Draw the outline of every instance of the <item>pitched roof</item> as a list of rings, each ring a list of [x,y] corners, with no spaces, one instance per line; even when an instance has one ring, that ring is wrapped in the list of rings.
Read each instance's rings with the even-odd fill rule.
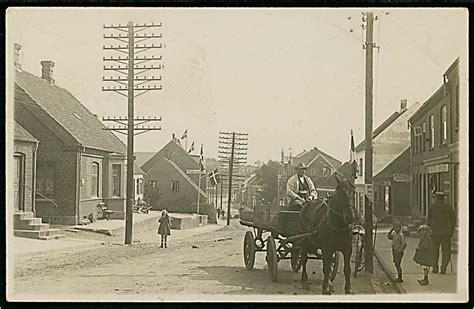
[[[308,166],[314,162],[319,156],[323,158],[329,165],[336,169],[340,167],[342,163],[338,160],[317,148],[318,147],[314,147],[313,149],[306,151],[306,150],[300,154],[295,157],[291,158],[295,166],[296,165],[301,162],[303,162]]]
[[[17,141],[35,142],[39,141],[34,137],[25,129],[19,124],[15,121],[14,122],[14,140]]]
[[[167,158],[168,156],[166,152],[170,149],[172,150],[172,157],[175,162],[179,160],[178,166],[182,169],[195,168],[199,168],[199,164],[191,156],[177,141],[172,139],[164,146],[157,152],[153,155],[145,162],[140,167],[146,172],[152,169],[154,165],[158,162],[160,158]],[[178,152],[180,153],[175,153],[174,151]]]
[[[382,132],[388,127],[403,114],[406,110],[401,110],[403,111],[397,111],[395,112],[391,115],[381,124],[373,131],[373,135],[372,138],[373,140]],[[358,144],[355,149],[356,152],[360,151],[365,149],[365,140],[364,140]]]
[[[323,181],[321,181],[317,187],[319,189],[335,189],[337,184],[335,177],[335,173],[332,173],[331,176],[326,177]],[[342,174],[343,174],[346,179],[350,179],[351,178],[352,168],[352,164],[349,162],[345,162],[337,171]]]
[[[410,145],[410,131],[408,127],[408,119],[420,108],[420,103],[415,102],[403,113],[384,130],[373,140],[373,149],[374,153],[373,160],[373,173],[374,177],[397,157],[407,149]]]
[[[25,71],[15,72],[15,84],[19,87],[30,97],[32,102],[38,106],[43,110],[55,121],[62,127],[80,144],[85,147],[97,149],[109,152],[126,153],[126,146],[121,140],[110,131],[102,129],[105,127],[101,121],[82,104],[68,91],[56,85],[52,85],[45,80]],[[26,103],[24,107],[28,108],[30,106]]]
[[[134,175],[142,175],[146,174],[144,172],[136,162],[134,162]]]
[[[139,166],[141,167],[144,163],[152,157],[156,152],[135,152],[135,163]]]

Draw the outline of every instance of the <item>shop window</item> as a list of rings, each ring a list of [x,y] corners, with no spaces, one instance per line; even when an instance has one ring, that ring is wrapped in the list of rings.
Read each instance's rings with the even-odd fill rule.
[[[37,162],[37,168],[36,191],[38,199],[47,198],[53,198],[55,189],[55,164],[51,162]]]
[[[113,164],[112,167],[112,187],[113,185],[112,192],[112,196],[119,197],[121,196],[121,165],[119,164]]]
[[[99,163],[95,162],[93,162],[91,166],[91,197],[99,197]]]

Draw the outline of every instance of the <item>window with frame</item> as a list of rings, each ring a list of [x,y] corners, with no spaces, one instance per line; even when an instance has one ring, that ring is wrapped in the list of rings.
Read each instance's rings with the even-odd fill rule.
[[[432,113],[429,118],[429,122],[430,138],[430,149],[433,149],[435,145],[435,133],[434,120],[434,116]]]
[[[121,175],[121,165],[119,164],[112,164],[112,187],[113,185],[112,192],[112,196],[119,197],[121,196],[121,184],[122,180]]]
[[[426,147],[425,144],[426,146],[426,122],[423,122],[422,129],[422,135],[421,148],[421,152],[424,152]]]
[[[53,198],[55,190],[55,163],[51,162],[37,162],[36,188],[37,199],[48,198]]]
[[[153,188],[157,188],[157,182],[154,180],[150,180],[149,182],[148,180],[148,185]]]
[[[171,190],[175,192],[179,192],[179,181],[172,181],[171,184]]]
[[[138,178],[136,182],[136,193],[139,194],[143,194],[143,180],[142,178]]]
[[[359,160],[358,170],[358,174],[359,176],[363,176],[363,160],[361,157]]]
[[[443,105],[441,108],[440,114],[441,126],[441,135],[440,133],[441,139],[441,144],[446,144],[447,140],[447,110],[446,105]]]
[[[99,163],[95,162],[93,162],[91,166],[91,197],[99,197]]]

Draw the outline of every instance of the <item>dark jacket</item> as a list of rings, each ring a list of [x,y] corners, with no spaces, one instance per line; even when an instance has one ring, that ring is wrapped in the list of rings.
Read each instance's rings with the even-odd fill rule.
[[[455,221],[454,212],[451,206],[443,202],[437,201],[429,207],[428,216],[428,221],[427,223],[430,227],[432,232],[431,235],[434,236],[452,236],[454,229],[455,225]]]
[[[414,261],[420,265],[429,267],[434,265],[433,250],[431,238],[427,233],[426,235],[422,236],[416,249],[415,254],[413,258]]]
[[[170,219],[168,214],[165,214],[167,215],[161,217],[159,220],[160,226],[159,224],[158,234],[163,235],[170,235],[171,233],[171,226]]]

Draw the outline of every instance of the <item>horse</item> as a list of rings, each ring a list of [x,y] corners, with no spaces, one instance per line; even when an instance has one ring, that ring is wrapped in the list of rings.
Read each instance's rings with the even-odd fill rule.
[[[351,294],[350,279],[351,270],[350,263],[350,259],[352,252],[352,232],[350,226],[353,223],[356,216],[352,201],[355,188],[353,184],[346,179],[342,179],[335,173],[337,184],[335,193],[329,202],[314,200],[307,203],[303,206],[300,212],[301,227],[303,231],[310,234],[302,241],[301,250],[301,260],[302,270],[301,281],[304,289],[309,290],[308,277],[306,267],[309,253],[315,253],[318,248],[322,250],[323,268],[323,273],[324,277],[322,285],[322,295],[330,295],[334,290],[330,281],[331,263],[334,254],[338,251],[342,252],[344,264],[345,286],[345,294]]]

